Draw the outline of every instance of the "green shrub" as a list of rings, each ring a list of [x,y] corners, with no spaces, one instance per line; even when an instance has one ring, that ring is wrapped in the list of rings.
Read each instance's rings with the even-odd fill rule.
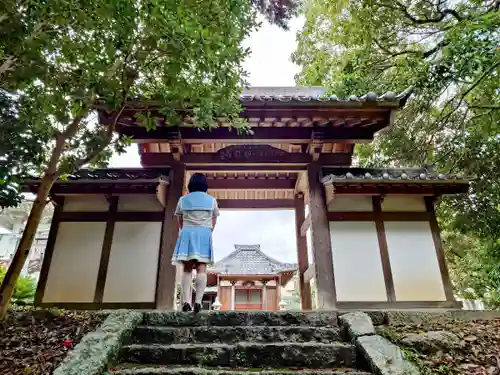
[[[12,300],[12,304],[25,305],[30,304],[33,302],[36,290],[36,281],[32,278],[28,276],[21,276],[16,283]],[[2,282],[7,270],[5,266],[0,266],[0,283]]]

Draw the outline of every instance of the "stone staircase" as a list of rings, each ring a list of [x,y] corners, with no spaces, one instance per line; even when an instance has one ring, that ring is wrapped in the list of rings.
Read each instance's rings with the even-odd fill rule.
[[[131,339],[123,347],[120,354],[120,364],[109,371],[116,375],[201,375],[234,374],[251,375],[255,374],[284,375],[300,373],[307,375],[333,375],[338,374],[369,375],[356,352],[355,346],[345,341],[344,331],[338,327],[337,313],[263,312],[242,313],[232,312],[202,313],[198,315],[172,312],[149,312],[144,314],[144,320],[135,330]]]

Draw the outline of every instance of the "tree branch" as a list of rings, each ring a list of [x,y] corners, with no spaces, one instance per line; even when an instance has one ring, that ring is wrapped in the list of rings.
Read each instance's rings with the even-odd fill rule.
[[[388,54],[392,57],[396,57],[401,55],[410,54],[420,55],[424,58],[427,58],[431,56],[437,52],[442,48],[448,45],[450,43],[448,42],[442,41],[437,44],[434,47],[427,51],[423,52],[421,51],[405,50],[397,52],[390,51],[390,50],[382,45],[377,39],[373,39],[374,43],[384,52]]]
[[[496,110],[500,110],[500,105],[469,105],[469,108],[474,109],[485,109]]]
[[[17,59],[15,57],[11,56],[9,56],[0,66],[0,78],[2,78],[8,71],[13,70],[12,66],[13,66]]]
[[[418,18],[410,13],[407,6],[398,1],[392,1],[397,5],[395,6],[389,3],[380,3],[381,6],[402,12],[406,18],[416,25],[422,25],[438,23],[442,21],[449,15],[453,17],[458,21],[462,21],[463,17],[458,14],[459,13],[452,9],[446,9],[440,10],[438,4],[437,9],[439,15],[434,18],[429,18],[425,16],[422,18]]]
[[[77,160],[74,164],[75,171],[79,169],[83,166],[89,163],[96,158],[99,154],[103,152],[105,148],[109,145],[114,131],[117,123],[127,104],[122,104],[121,108],[116,115],[112,123],[108,125],[105,135],[105,139],[101,145],[91,152],[85,157]]]

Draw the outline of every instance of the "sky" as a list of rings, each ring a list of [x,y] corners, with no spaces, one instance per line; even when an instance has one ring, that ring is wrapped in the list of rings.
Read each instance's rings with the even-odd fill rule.
[[[297,255],[295,237],[294,211],[290,210],[268,211],[257,210],[251,211],[222,210],[214,234],[215,261],[220,260],[234,250],[234,244],[260,244],[263,251],[268,255],[282,262],[297,262]],[[291,55],[296,49],[296,34],[303,24],[303,19],[296,19],[291,21],[289,31],[285,31],[264,21],[261,28],[251,34],[244,43],[244,46],[250,48],[251,53],[245,62],[244,67],[249,74],[248,80],[251,86],[295,86],[294,75],[299,72],[299,68],[290,61]],[[140,163],[137,146],[133,144],[125,154],[113,156],[110,162],[109,168],[140,167]]]

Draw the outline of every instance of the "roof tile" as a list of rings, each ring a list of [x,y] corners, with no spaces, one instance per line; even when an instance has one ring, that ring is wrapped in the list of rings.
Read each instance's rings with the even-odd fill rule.
[[[235,245],[235,250],[225,258],[215,263],[213,267],[209,268],[209,271],[225,274],[238,275],[267,275],[278,274],[285,271],[293,271],[297,269],[297,264],[293,263],[283,263],[269,257],[260,250],[260,245]]]

